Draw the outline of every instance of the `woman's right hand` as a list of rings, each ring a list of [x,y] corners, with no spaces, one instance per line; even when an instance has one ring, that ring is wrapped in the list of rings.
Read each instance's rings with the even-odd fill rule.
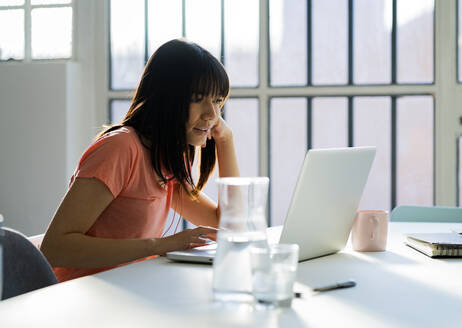
[[[181,232],[175,234],[168,237],[163,238],[166,244],[165,250],[161,255],[165,255],[165,253],[172,251],[184,250],[196,247],[203,246],[207,244],[206,239],[216,240],[216,236],[218,229],[212,227],[200,226],[193,229],[186,229]]]

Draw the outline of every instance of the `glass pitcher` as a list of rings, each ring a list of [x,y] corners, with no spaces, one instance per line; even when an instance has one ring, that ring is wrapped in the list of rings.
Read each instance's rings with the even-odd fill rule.
[[[250,247],[267,245],[266,230],[267,226],[266,215],[266,206],[268,194],[269,178],[265,177],[230,177],[217,179],[220,216],[219,231],[217,237],[217,250],[213,265],[213,287],[214,299],[218,301],[247,302],[254,301],[251,292],[251,276]]]

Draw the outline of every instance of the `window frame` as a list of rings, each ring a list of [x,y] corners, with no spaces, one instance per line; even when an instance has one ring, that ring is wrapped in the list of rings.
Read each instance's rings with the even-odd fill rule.
[[[396,76],[396,0],[393,0],[392,59],[392,74],[390,84],[353,84],[353,65],[352,49],[350,45],[348,64],[349,62],[348,85],[318,85],[292,86],[270,86],[269,8],[269,0],[260,0],[260,20],[258,64],[258,87],[232,87],[230,98],[257,98],[259,105],[259,176],[270,176],[270,99],[276,97],[304,97],[309,99],[315,97],[331,97],[340,96],[349,98],[349,112],[353,110],[351,106],[353,97],[358,96],[387,96],[392,98],[392,112],[396,118],[396,98],[402,96],[432,96],[434,104],[433,160],[433,204],[444,205],[457,205],[458,191],[456,154],[454,147],[456,135],[462,135],[462,129],[457,120],[462,111],[457,108],[457,104],[462,102],[462,85],[458,84],[457,23],[457,0],[434,0],[433,31],[433,83],[397,83]],[[100,117],[107,116],[111,99],[131,99],[133,90],[111,90],[107,71],[105,78],[105,90],[103,98],[105,114]],[[390,208],[395,208],[396,201],[396,122],[392,128],[392,159],[391,167],[392,171],[392,199]],[[353,0],[348,0],[349,10],[349,43],[352,43],[353,23]],[[111,46],[108,38],[106,45]],[[105,69],[110,70],[110,63]],[[110,29],[106,25],[106,31]]]
[[[16,9],[24,9],[24,59],[16,59],[4,60],[0,59],[0,63],[13,62],[27,63],[34,62],[46,62],[51,61],[55,62],[75,60],[76,56],[76,40],[77,30],[75,13],[76,9],[76,0],[70,0],[70,3],[64,4],[46,4],[32,5],[30,0],[24,0],[24,5],[12,5],[4,6],[0,5],[0,11]],[[72,44],[70,57],[49,58],[43,59],[32,59],[32,35],[31,14],[33,9],[42,8],[66,8],[68,7],[72,9],[72,31],[71,42]]]

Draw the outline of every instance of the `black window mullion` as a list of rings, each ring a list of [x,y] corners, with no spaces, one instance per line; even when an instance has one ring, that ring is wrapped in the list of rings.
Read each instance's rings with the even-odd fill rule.
[[[312,0],[307,0],[307,34],[306,32],[307,38],[307,86],[313,85],[312,84]],[[308,98],[309,102],[311,107],[311,98]],[[311,109],[309,106],[309,113],[311,116]]]
[[[392,95],[391,102],[391,206],[391,210],[396,206],[397,186],[397,169],[396,171],[397,163],[397,110],[396,105],[397,97]]]
[[[348,3],[348,84],[351,85],[353,84],[353,68],[354,70],[353,61],[354,50],[353,47],[353,40],[354,34],[353,36],[354,29],[353,31],[354,19],[353,0],[349,0]],[[353,134],[353,97],[349,96],[348,99],[348,146],[351,147],[354,145]]]
[[[224,29],[225,19],[224,10],[225,0],[221,0],[221,31],[220,50],[220,60],[223,65],[225,65],[225,44],[224,46],[225,40],[225,27]]]
[[[354,132],[353,134],[354,128],[354,112],[353,97],[349,96],[351,97],[348,97],[348,145],[349,147],[353,147],[354,145]]]
[[[432,148],[433,156],[433,166],[432,173],[433,177],[432,178],[433,188],[432,193],[433,191],[433,205],[436,205],[436,173],[435,175],[436,167],[436,132],[435,134],[436,128],[436,114],[435,107],[436,109],[435,95],[433,95],[432,98],[433,102],[432,106],[433,112],[433,118],[432,116],[433,122],[433,150]],[[457,178],[456,182],[460,180],[458,180],[458,175],[456,175],[456,179]],[[457,197],[457,192],[456,195]]]
[[[270,27],[270,0],[267,0],[266,3],[266,29],[265,33],[267,42],[265,52],[266,50],[266,55],[267,63],[266,68],[266,86],[271,87],[271,50]],[[268,115],[266,130],[267,128],[268,133],[266,134],[268,151],[267,152],[267,163],[268,175],[271,181],[272,177],[271,166],[271,151],[272,147],[271,142],[271,104],[272,98],[268,97],[266,106],[267,108],[267,117]],[[270,182],[268,192],[267,215],[267,222],[268,226],[272,226],[272,213],[271,209],[272,199],[272,184]],[[265,82],[260,81],[260,73],[261,66],[259,64],[259,79],[258,84],[260,85]],[[259,97],[258,99],[260,108],[261,97]],[[262,10],[260,5],[259,10],[260,14]],[[260,19],[260,29],[262,23]],[[260,48],[258,52],[262,51]]]
[[[186,36],[186,11],[185,7],[186,3],[186,0],[182,0],[182,37],[185,38]]]
[[[148,0],[145,0],[144,5],[144,20],[145,18],[144,25],[144,58],[145,64],[147,63],[149,56],[149,38],[148,33],[149,35],[149,30],[148,9],[149,3],[148,5]]]
[[[310,150],[312,147],[312,97],[307,97],[307,145],[307,150]]]
[[[392,5],[392,21],[391,50],[391,84],[396,84],[397,82],[397,0],[393,0]]]
[[[461,136],[458,136],[456,139],[456,179],[457,183],[456,190],[456,203],[459,208],[461,206],[460,201],[460,167],[461,164],[460,159],[460,154],[461,140]]]
[[[271,49],[270,28],[270,23],[271,25],[270,17],[270,13],[271,9],[270,5],[269,0],[265,1],[267,6],[266,15],[267,27],[265,32],[267,41],[266,50],[266,56],[267,60],[266,71],[267,71],[266,78],[267,79],[266,84],[269,87],[271,87]],[[261,81],[260,80],[260,64],[259,67],[259,79],[258,83],[259,85],[263,82]],[[261,6],[259,10],[261,13]],[[260,29],[261,27],[261,20],[260,22]],[[260,53],[261,49],[259,49]]]
[[[396,206],[397,202],[397,112],[396,105],[397,97],[392,95],[391,100],[391,171],[391,210]],[[397,0],[392,0],[392,19],[391,42],[391,84],[397,84]]]
[[[182,37],[185,38],[186,36],[186,11],[185,7],[186,3],[186,0],[182,0]],[[183,230],[187,229],[187,221],[183,218],[185,217],[181,217],[182,223],[182,228]]]
[[[353,84],[353,54],[354,56],[353,50],[354,52],[353,45],[353,29],[354,19],[353,4],[353,0],[349,0],[348,5],[348,84],[351,85]]]
[[[456,80],[459,84],[461,81],[461,77],[459,72],[459,68],[461,64],[459,59],[460,53],[460,48],[458,44],[459,36],[459,24],[461,23],[459,17],[459,10],[460,0],[457,0],[456,3],[456,40],[455,38],[456,46],[456,73],[455,71],[456,76]],[[434,41],[435,39],[435,29],[434,27]],[[434,55],[434,62],[436,61],[436,57]],[[434,69],[434,75],[435,73],[435,67]],[[434,23],[435,25],[435,21],[434,19]],[[458,203],[458,198],[457,201]]]
[[[113,117],[112,116],[112,106],[113,102],[117,99],[110,99],[108,102],[108,108],[107,119],[110,125],[111,124],[112,124]]]
[[[25,0],[24,3],[24,56],[23,61],[26,62],[31,62],[32,60],[32,20],[31,15],[32,9],[30,0]]]
[[[224,120],[226,120],[226,116],[228,107],[227,108],[227,104],[226,102],[223,106],[222,111],[221,110],[222,115],[221,115]],[[228,102],[230,98],[231,100],[231,97],[229,97],[228,100]],[[234,99],[236,99],[235,97]]]
[[[271,138],[271,129],[270,131],[271,125],[271,113],[272,97],[268,97],[267,107],[268,109],[267,131],[269,131],[270,133],[267,134],[267,141],[268,149],[267,156],[268,170],[268,174],[270,178],[270,182],[272,178],[271,165],[272,149]],[[268,226],[272,226],[272,213],[271,209],[272,199],[272,188],[273,184],[271,183],[269,184],[268,197],[268,203],[267,207],[268,209],[267,222]]]
[[[108,25],[108,32],[107,47],[108,51],[107,72],[108,76],[107,74],[108,80],[107,78],[108,84],[107,89],[109,90],[113,90],[112,85],[113,76],[112,71],[112,53],[111,40],[112,36],[111,29],[112,22],[111,7],[112,1],[108,1],[107,9]]]

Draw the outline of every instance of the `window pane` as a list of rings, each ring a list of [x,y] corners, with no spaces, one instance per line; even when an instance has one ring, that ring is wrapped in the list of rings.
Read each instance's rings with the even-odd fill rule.
[[[397,205],[433,205],[433,129],[434,123],[433,98],[430,96],[408,96],[397,99]]]
[[[19,6],[24,4],[24,0],[1,0],[0,2],[0,6]]]
[[[172,39],[180,38],[182,35],[182,0],[171,0],[167,1],[163,0],[150,0],[148,3],[148,14],[149,54],[154,53],[160,45]]]
[[[306,98],[274,98],[271,102],[271,107],[270,112],[271,118],[270,137],[271,147],[270,151],[271,185],[270,189],[271,205],[271,225],[280,225],[284,223],[298,176],[307,148],[307,103]]]
[[[462,82],[462,4],[460,0],[458,0],[458,78],[459,82]]]
[[[39,59],[70,58],[72,55],[72,7],[65,7],[63,8],[43,8],[33,9],[31,12],[31,37],[32,59]]]
[[[254,87],[258,85],[258,57],[259,35],[259,0],[226,0],[224,11],[225,15],[224,22],[225,33],[224,42],[225,56],[224,61],[230,80],[231,86],[248,87]]]
[[[67,4],[71,3],[71,0],[31,0],[31,4],[34,5],[44,5],[61,4]]]
[[[225,118],[233,132],[234,139],[241,176],[258,176],[258,166],[259,162],[258,157],[259,152],[258,141],[258,111],[258,100],[253,98],[230,98],[225,105]]]
[[[312,52],[313,56],[312,73],[312,78],[313,84],[346,84],[348,77],[348,66],[347,62],[348,58],[348,1],[344,0],[312,0],[312,19],[313,25],[312,38]]]
[[[206,185],[203,190],[204,193],[211,199],[216,202],[218,201],[218,190],[216,182],[216,180],[218,177],[218,166],[217,164],[213,173],[209,178]],[[198,165],[194,165],[194,169],[196,172],[197,178],[196,182],[197,181],[199,176],[199,170]],[[197,156],[199,159],[199,154]]]
[[[270,83],[275,86],[296,85],[307,85],[307,17],[306,0],[270,0],[269,4],[270,18],[270,64],[271,68],[270,77]]]
[[[377,209],[390,210],[391,200],[391,119],[390,103],[391,102],[389,97],[354,97],[354,146],[376,146],[376,155],[359,207],[361,209]]]
[[[433,82],[433,53],[434,43],[433,39],[434,23],[434,4],[433,0],[398,0],[397,5],[397,68],[397,79],[399,83],[429,83]]]
[[[125,116],[128,111],[131,101],[127,100],[114,100],[111,102],[110,117],[110,124],[116,124],[120,123]]]
[[[19,60],[24,59],[24,10],[20,9],[14,10],[4,10],[0,11],[0,60],[14,59]]]
[[[218,179],[218,165],[217,163],[213,172],[210,176],[205,186],[202,191],[203,192],[211,199],[216,202],[218,202],[218,188],[216,182],[217,177]],[[197,180],[198,182],[200,172],[199,165],[200,153],[196,153],[196,156],[195,161],[193,167],[193,177],[197,183]],[[192,224],[188,224],[188,227],[193,225]]]
[[[111,45],[111,85],[112,89],[135,89],[141,76],[145,64],[144,55],[144,33],[145,29],[144,22],[144,0],[138,0],[127,1],[121,0],[112,0],[110,12],[111,17],[110,21]]]
[[[186,37],[189,40],[198,44],[213,54],[216,58],[220,59],[221,39],[221,0],[203,0],[199,1],[195,0],[185,0],[186,10]]]
[[[354,0],[354,35],[353,39],[354,43],[354,83],[359,84],[383,84],[390,83],[391,79],[391,38],[392,16],[392,0]]]
[[[458,154],[458,201],[458,206],[461,207],[462,205],[462,137],[459,137],[458,140],[458,146],[457,144],[458,150],[457,148]]]
[[[347,99],[344,97],[318,97],[312,99],[312,148],[346,147],[348,144],[348,122]]]

